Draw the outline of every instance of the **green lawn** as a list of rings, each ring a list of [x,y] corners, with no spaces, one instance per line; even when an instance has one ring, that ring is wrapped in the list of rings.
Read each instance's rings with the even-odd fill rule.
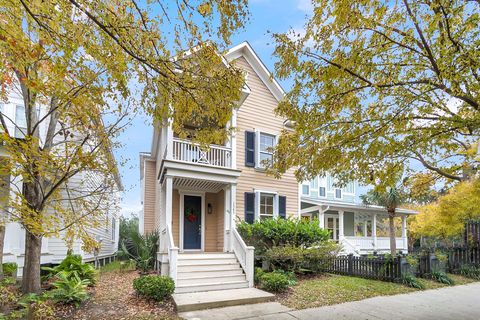
[[[278,295],[278,301],[291,308],[300,309],[336,304],[351,301],[355,301],[377,296],[385,296],[413,292],[418,290],[400,284],[366,279],[353,277],[334,275],[324,275],[315,277],[302,279],[296,285],[286,292],[282,293]],[[446,286],[431,280],[420,279],[427,289],[433,289]],[[473,282],[473,280],[455,275],[450,275],[454,280],[456,284],[463,284]]]

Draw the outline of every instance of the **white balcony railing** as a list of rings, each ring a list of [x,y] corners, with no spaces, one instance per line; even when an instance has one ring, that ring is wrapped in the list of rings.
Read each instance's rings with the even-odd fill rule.
[[[217,145],[210,145],[210,149],[206,150],[201,149],[199,145],[191,142],[192,141],[175,138],[173,140],[173,159],[179,161],[203,164],[221,167],[231,168],[232,164],[232,153],[231,148]]]

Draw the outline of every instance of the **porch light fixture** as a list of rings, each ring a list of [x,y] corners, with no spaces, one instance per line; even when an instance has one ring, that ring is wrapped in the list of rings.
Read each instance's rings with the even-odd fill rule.
[[[207,206],[207,212],[208,214],[212,214],[213,210],[212,204],[210,203],[208,203]]]

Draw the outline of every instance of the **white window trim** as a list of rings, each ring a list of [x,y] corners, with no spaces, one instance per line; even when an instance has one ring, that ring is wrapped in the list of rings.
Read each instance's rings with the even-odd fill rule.
[[[344,193],[343,188],[340,188],[334,187],[333,191],[334,197],[334,199],[337,199],[342,200],[344,197]],[[341,196],[342,197],[337,197],[337,190],[340,190]]]
[[[274,147],[277,145],[278,141],[278,135],[274,133],[264,130],[255,129],[255,169],[257,170],[264,171],[265,167],[260,163],[260,135],[262,134],[269,135],[274,137]],[[273,152],[272,154],[272,160],[273,158]]]
[[[261,194],[267,194],[272,195],[274,196],[273,205],[273,218],[277,218],[279,215],[278,208],[279,210],[279,203],[278,205],[279,197],[278,192],[275,191],[263,190],[254,189],[255,197],[255,208],[254,213],[255,211],[254,218],[256,220],[260,220],[260,206]]]
[[[312,188],[311,183],[312,180],[310,180],[302,182],[302,193],[300,193],[304,196],[312,197],[312,191],[316,191],[317,193],[317,198],[324,199],[328,198],[327,197],[328,190],[327,185],[327,180],[318,176],[316,177],[317,181],[317,188]],[[309,190],[309,194],[304,194],[303,191],[303,186],[308,186]],[[324,188],[325,190],[325,195],[321,196],[320,193],[320,188]]]

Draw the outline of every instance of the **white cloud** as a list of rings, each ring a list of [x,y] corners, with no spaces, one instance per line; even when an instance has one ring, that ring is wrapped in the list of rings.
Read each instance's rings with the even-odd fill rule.
[[[133,214],[136,214],[138,217],[138,213],[142,210],[142,206],[139,204],[123,203],[119,206],[121,206],[120,212],[123,217],[129,217]]]

